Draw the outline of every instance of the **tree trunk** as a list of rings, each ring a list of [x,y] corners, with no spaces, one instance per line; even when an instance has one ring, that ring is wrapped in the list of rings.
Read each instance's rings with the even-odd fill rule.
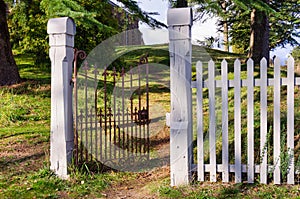
[[[176,8],[187,7],[188,7],[188,5],[187,0],[177,0],[176,4]]]
[[[0,86],[7,85],[11,85],[17,83],[19,83],[21,80],[15,61],[13,57],[12,50],[11,48],[9,35],[7,22],[6,17],[6,5],[4,1],[0,0]]]
[[[228,25],[226,21],[225,21],[223,25],[224,33],[223,31],[223,36],[224,38],[223,37],[224,47],[224,51],[229,52],[229,42]]]
[[[250,44],[250,48],[249,52],[248,57],[250,57],[254,60],[255,64],[259,64],[261,60],[264,56],[267,60],[269,64],[269,22],[267,14],[264,12],[258,11],[254,9],[251,13],[251,29]],[[265,2],[268,3],[268,1]]]
[[[223,20],[223,37],[224,47],[224,51],[229,52],[229,36],[228,21],[226,17],[224,17]],[[224,15],[226,15],[227,11],[226,9],[227,9],[226,1],[223,1],[221,5]]]

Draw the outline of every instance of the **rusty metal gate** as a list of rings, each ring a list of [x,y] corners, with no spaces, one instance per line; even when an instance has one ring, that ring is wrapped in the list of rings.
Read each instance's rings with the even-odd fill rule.
[[[95,64],[91,64],[85,59],[80,69],[81,72],[77,72],[77,58],[86,59],[86,54],[82,51],[75,50],[74,57],[74,114],[75,142],[74,157],[76,165],[86,162],[98,162],[108,167],[119,170],[130,170],[149,159],[149,148],[150,144],[149,135],[149,108],[148,61],[147,56],[143,56],[140,60],[140,64],[136,67],[124,68],[125,67],[113,68],[106,68],[102,70]]]

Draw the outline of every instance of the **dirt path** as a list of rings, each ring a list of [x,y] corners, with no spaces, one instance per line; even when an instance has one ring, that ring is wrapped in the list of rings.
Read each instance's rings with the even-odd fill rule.
[[[169,158],[169,130],[165,127],[162,131],[155,136],[151,138],[151,147],[154,152],[163,160],[167,160],[164,165],[164,166],[155,168],[149,172],[139,173],[135,179],[130,180],[116,184],[113,185],[108,188],[103,195],[107,198],[112,199],[125,199],[129,198],[140,199],[154,199],[159,198],[157,190],[153,190],[154,185],[169,177],[170,169],[167,165]]]
[[[165,166],[160,168],[155,169],[152,171],[138,174],[136,179],[131,180],[113,185],[106,190],[107,191],[103,194],[105,198],[124,199],[131,198],[140,199],[154,199],[159,198],[158,195],[157,191],[152,188],[151,189],[151,185],[155,185],[155,183],[164,179],[168,177],[169,173],[169,166]]]

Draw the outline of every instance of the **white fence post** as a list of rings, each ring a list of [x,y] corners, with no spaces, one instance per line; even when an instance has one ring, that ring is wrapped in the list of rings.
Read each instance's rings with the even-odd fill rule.
[[[254,183],[255,171],[255,161],[254,150],[255,152],[254,140],[255,136],[254,135],[254,63],[252,59],[247,60],[247,168],[247,175],[248,183]]]
[[[51,67],[51,127],[50,150],[50,162],[51,164],[50,169],[54,171],[58,176],[64,179],[68,177],[67,166],[71,162],[74,142],[72,109],[72,86],[71,82],[72,76],[72,66],[74,55],[73,46],[74,48],[75,22],[70,18],[65,17],[61,18],[55,18],[48,21],[47,31],[49,36]]]
[[[178,8],[174,9],[168,9],[168,15],[169,37],[170,42],[169,46],[170,58],[170,75],[171,83],[170,81],[171,95],[171,116],[170,121],[171,125],[170,140],[170,154],[171,176],[171,185],[175,186],[187,184],[190,182],[193,156],[192,151],[192,102],[191,79],[191,55],[192,51],[191,40],[192,12],[191,8]]]
[[[294,95],[295,77],[295,73],[294,68],[295,64],[294,59],[293,57],[289,57],[287,61],[287,141],[288,157],[288,162],[289,168],[288,166],[287,184],[294,184],[295,182],[294,176],[295,172],[294,157],[294,130],[295,132],[294,117],[295,113],[294,108],[295,104],[294,103],[294,99],[295,93]]]
[[[267,115],[268,109],[267,97],[268,99],[267,92],[268,83],[267,70],[267,59],[263,58],[260,63],[260,82],[261,80],[260,89],[260,157],[261,161],[260,166],[260,183],[264,184],[268,184],[267,183],[268,165],[267,164],[268,155],[267,150],[268,152],[267,143],[267,136],[268,130],[267,125],[268,120]]]
[[[242,155],[241,140],[241,62],[237,59],[234,63],[234,136],[235,160],[235,183],[239,183],[242,182],[242,166],[241,159]]]
[[[208,64],[208,83],[209,111],[209,144],[210,172],[210,181],[212,182],[216,182],[217,180],[217,171],[216,150],[216,94],[215,73],[215,65],[214,63],[211,59]]]

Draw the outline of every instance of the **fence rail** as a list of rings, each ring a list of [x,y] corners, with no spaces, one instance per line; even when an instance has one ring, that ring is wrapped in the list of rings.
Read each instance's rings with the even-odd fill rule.
[[[274,184],[281,184],[285,177],[288,184],[295,184],[295,174],[300,174],[295,169],[294,142],[294,96],[295,86],[300,85],[300,78],[294,76],[294,61],[291,56],[287,62],[287,77],[281,77],[281,68],[280,61],[277,57],[274,64],[274,78],[268,78],[267,65],[266,59],[262,59],[260,65],[260,79],[254,79],[254,63],[250,58],[247,63],[247,79],[241,79],[241,63],[238,59],[234,63],[234,79],[228,80],[228,63],[224,60],[221,64],[221,79],[217,81],[215,73],[216,67],[213,61],[208,62],[208,73],[207,80],[204,80],[203,73],[203,66],[201,62],[197,62],[197,80],[191,83],[191,87],[197,89],[197,165],[193,165],[193,170],[198,172],[198,181],[204,181],[206,171],[210,176],[210,181],[217,182],[217,173],[221,172],[223,182],[229,182],[230,178],[230,173],[234,173],[235,182],[238,183],[243,181],[242,173],[247,173],[247,183],[253,183],[255,179],[255,173],[259,173],[260,183],[268,183],[268,173],[272,173]],[[217,133],[216,88],[221,88],[221,104],[222,120],[221,124],[222,142],[222,153],[221,164],[217,164]],[[204,88],[208,88],[209,131],[208,129],[209,147],[209,164],[205,164],[204,156],[205,140],[205,133],[203,129],[204,120],[203,113]],[[273,129],[268,128],[268,108],[270,109],[268,101],[268,88],[273,86],[273,106],[271,107],[273,112]],[[243,118],[241,113],[242,107],[241,99],[243,99],[241,89],[245,87],[247,90],[247,116]],[[246,144],[246,150],[242,150],[242,120],[246,118],[247,133]],[[286,97],[286,130],[282,128],[283,122],[281,118],[282,110],[281,111],[282,97]],[[258,119],[254,114],[256,101],[259,101],[259,113],[260,129],[254,129],[254,121]],[[230,88],[234,88],[234,105],[230,108],[228,93]],[[234,120],[233,129],[229,129],[229,108],[233,109]],[[258,150],[254,145],[258,138],[260,142],[259,150],[260,162],[255,161],[255,151]],[[229,150],[230,143],[229,138],[230,133],[234,133],[234,149]],[[286,150],[287,162],[283,163],[281,156],[284,150]],[[259,100],[254,99],[255,90],[259,89]],[[234,164],[230,164],[230,153],[233,153]],[[283,133],[286,133],[286,141],[284,144],[282,139]],[[281,92],[282,86],[286,86],[286,93]],[[246,162],[242,160],[242,154],[247,156]],[[287,165],[284,172],[283,164]],[[254,135],[259,134],[259,138]],[[273,137],[272,141],[269,140]]]

